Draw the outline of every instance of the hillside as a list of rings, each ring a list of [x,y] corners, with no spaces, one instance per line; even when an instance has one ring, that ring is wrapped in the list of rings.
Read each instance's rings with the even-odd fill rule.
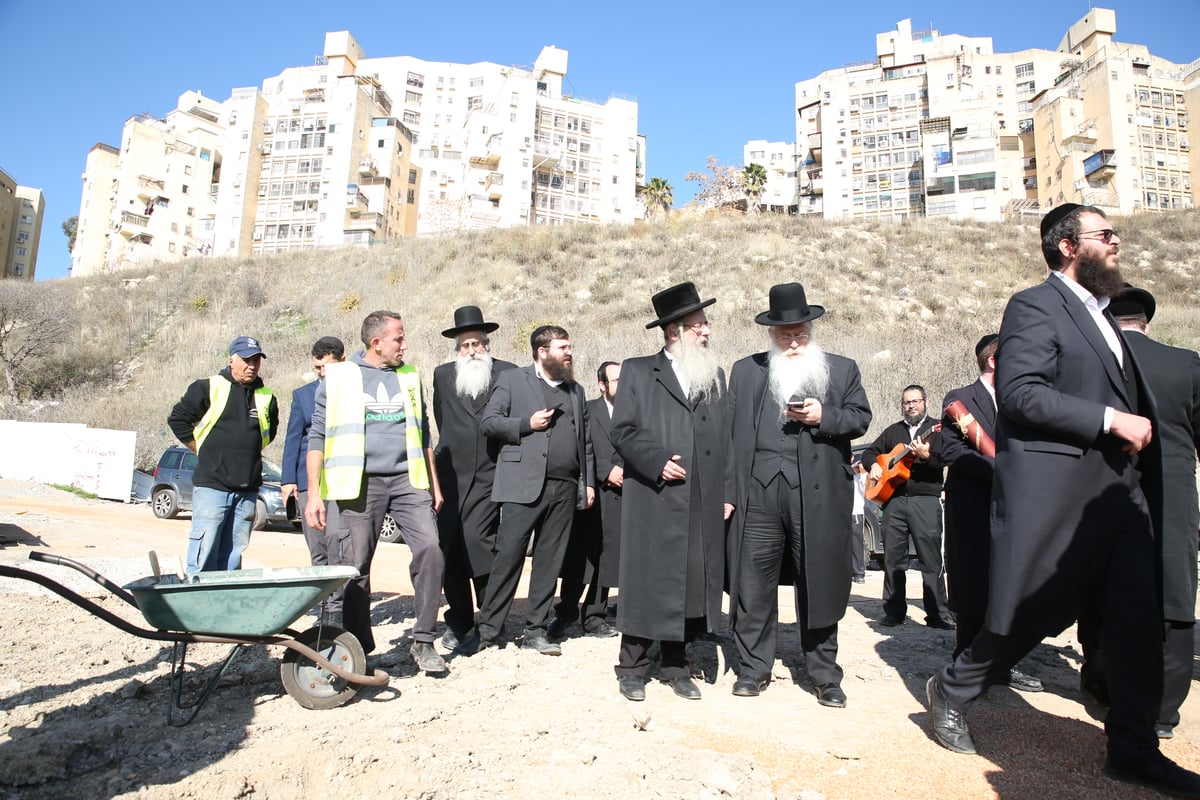
[[[192,260],[140,271],[29,286],[38,307],[61,309],[61,319],[43,322],[54,351],[33,368],[20,405],[5,404],[1,416],[137,430],[139,464],[149,465],[172,439],[164,417],[190,381],[223,367],[229,340],[242,333],[258,336],[268,356],[263,377],[279,394],[285,415],[291,390],[304,382],[310,345],[321,335],[334,334],[356,347],[360,321],[368,311],[384,308],[403,314],[411,345],[409,359],[427,370],[450,357],[449,342],[440,336],[456,306],[474,303],[503,326],[493,337],[493,355],[526,363],[527,336],[535,325],[555,321],[573,333],[577,376],[593,395],[595,369],[601,361],[648,353],[660,344],[658,331],[646,331],[652,293],[682,280],[694,280],[703,296],[715,296],[713,341],[726,364],[766,345],[753,316],[766,308],[769,285],[795,279],[805,284],[809,301],[829,309],[815,330],[826,348],[858,360],[875,414],[870,436],[897,417],[899,390],[908,383],[922,383],[933,399],[975,377],[971,347],[981,334],[997,328],[1004,304],[1013,292],[1044,279],[1045,271],[1033,224],[956,222],[920,218],[901,224],[833,222],[808,218],[681,217],[648,225],[495,230],[393,242],[366,249],[323,250],[241,260]],[[1113,218],[1122,235],[1122,267],[1127,280],[1151,290],[1160,302],[1152,334],[1165,343],[1199,349],[1200,210]],[[267,454],[278,461],[282,435]]]

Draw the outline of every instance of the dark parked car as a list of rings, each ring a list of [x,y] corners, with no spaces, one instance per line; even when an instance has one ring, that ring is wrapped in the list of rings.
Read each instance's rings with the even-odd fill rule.
[[[189,450],[181,446],[171,446],[164,451],[153,474],[150,501],[153,512],[159,518],[173,518],[181,511],[190,511],[192,504],[192,477],[197,461],[197,456]],[[287,509],[282,502],[280,485],[281,473],[279,467],[264,459],[262,472],[263,482],[259,488],[253,530],[261,530],[269,523],[287,523],[295,520],[294,503],[290,502]]]

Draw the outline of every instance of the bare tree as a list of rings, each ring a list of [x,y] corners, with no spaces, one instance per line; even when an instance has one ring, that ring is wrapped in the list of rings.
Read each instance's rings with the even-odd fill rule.
[[[708,156],[705,172],[691,171],[685,176],[685,180],[698,182],[700,186],[692,201],[693,204],[705,207],[719,207],[738,204],[745,200],[745,177],[742,169],[731,165],[721,165],[715,157]]]
[[[71,323],[69,306],[64,293],[58,287],[3,280],[0,284],[0,372],[3,376],[8,403],[16,405],[20,404],[20,393],[28,375],[35,370],[38,362],[54,354],[69,331]]]

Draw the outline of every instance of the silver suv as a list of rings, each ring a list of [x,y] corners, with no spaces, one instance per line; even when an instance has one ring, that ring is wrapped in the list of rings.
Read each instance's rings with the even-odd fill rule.
[[[173,518],[181,511],[190,511],[192,506],[193,474],[198,457],[184,446],[171,446],[164,451],[154,471],[150,497],[151,508],[156,517],[167,519]],[[296,520],[293,502],[289,502],[290,509],[284,507],[280,488],[281,472],[278,466],[264,459],[262,469],[263,483],[259,486],[253,530],[261,530],[269,523],[289,523]]]

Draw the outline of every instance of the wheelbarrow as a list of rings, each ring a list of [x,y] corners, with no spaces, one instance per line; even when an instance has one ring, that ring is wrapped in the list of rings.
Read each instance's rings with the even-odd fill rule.
[[[139,637],[173,644],[167,724],[183,727],[196,716],[241,651],[248,645],[280,645],[287,648],[279,670],[286,693],[307,709],[337,708],[352,699],[361,685],[384,686],[390,677],[379,669],[367,675],[366,657],[356,637],[341,628],[322,624],[300,633],[289,627],[348,580],[360,574],[355,568],[336,566],[204,572],[188,576],[157,574],[119,586],[80,562],[36,550],[28,555],[31,560],[63,566],[80,572],[122,600],[138,608],[153,630],[139,627],[50,578],[25,569],[0,564],[0,576],[35,582],[123,631]],[[183,678],[188,645],[195,643],[225,643],[234,645],[194,701],[183,701]]]

